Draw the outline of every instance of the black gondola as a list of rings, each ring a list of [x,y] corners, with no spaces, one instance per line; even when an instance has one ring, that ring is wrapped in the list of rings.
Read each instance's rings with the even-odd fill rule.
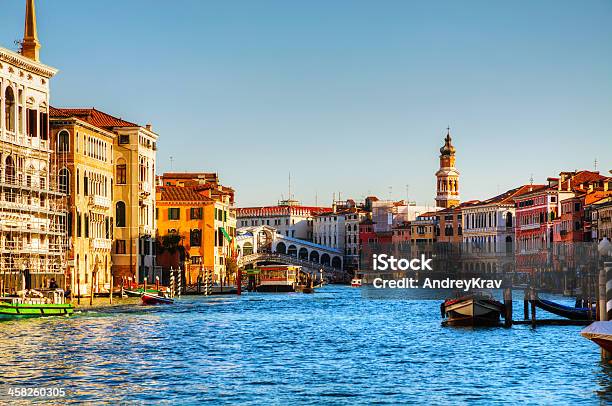
[[[591,308],[585,307],[575,307],[567,306],[551,301],[543,299],[537,299],[536,302],[536,306],[551,313],[567,318],[571,320],[590,320],[594,318],[595,314],[595,310]]]

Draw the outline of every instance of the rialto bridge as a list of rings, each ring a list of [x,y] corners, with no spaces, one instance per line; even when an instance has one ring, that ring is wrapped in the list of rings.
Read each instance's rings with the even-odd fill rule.
[[[269,226],[255,226],[236,229],[237,235],[236,239],[238,254],[238,266],[242,268],[247,265],[268,262],[282,263],[300,266],[314,272],[322,270],[330,277],[336,279],[344,276],[343,267],[343,255],[341,251],[310,242],[278,234],[274,228]]]

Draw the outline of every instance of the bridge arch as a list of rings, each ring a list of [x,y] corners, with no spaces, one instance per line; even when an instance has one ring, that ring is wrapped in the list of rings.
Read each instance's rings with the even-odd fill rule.
[[[305,248],[303,247],[299,249],[298,254],[298,258],[302,260],[308,260],[309,256],[308,250]]]
[[[287,249],[287,254],[294,257],[297,257],[298,253],[297,252],[297,248],[295,245],[291,244]]]
[[[342,261],[340,257],[339,256],[335,256],[332,258],[331,265],[332,267],[337,269],[341,269],[342,267]]]
[[[319,253],[318,251],[314,250],[313,250],[310,252],[309,259],[311,262],[319,263],[320,258]]]
[[[325,265],[329,266],[331,261],[331,260],[330,256],[326,253],[322,254],[324,255],[321,255],[320,263],[323,265]]]
[[[278,243],[276,246],[275,252],[283,254],[286,254],[287,252],[287,248],[284,242],[279,242]]]

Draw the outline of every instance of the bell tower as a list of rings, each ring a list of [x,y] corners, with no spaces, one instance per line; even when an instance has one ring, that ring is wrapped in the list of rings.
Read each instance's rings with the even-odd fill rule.
[[[26,8],[24,32],[24,37],[21,46],[21,54],[26,57],[38,62],[39,60],[40,42],[38,41],[35,5],[34,0],[26,0]]]
[[[452,144],[452,139],[450,135],[450,128],[447,128],[447,134],[445,138],[444,146],[440,148],[440,154],[439,159],[440,163],[440,167],[435,175],[437,179],[436,207],[447,208],[455,206],[460,203],[459,190],[459,173],[455,167],[455,154],[456,150]]]

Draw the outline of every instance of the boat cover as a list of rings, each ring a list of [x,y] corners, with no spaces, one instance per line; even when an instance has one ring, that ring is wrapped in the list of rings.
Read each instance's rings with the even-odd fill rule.
[[[589,339],[597,339],[612,340],[612,321],[596,321],[591,324],[585,328],[581,331],[581,335]]]

